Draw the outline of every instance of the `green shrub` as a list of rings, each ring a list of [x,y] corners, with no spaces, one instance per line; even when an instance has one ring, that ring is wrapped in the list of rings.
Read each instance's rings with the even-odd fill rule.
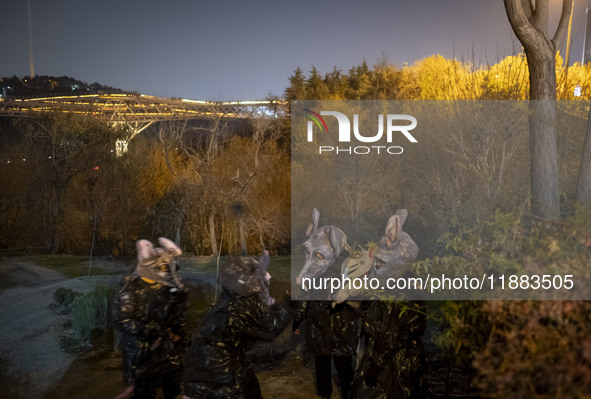
[[[114,289],[102,286],[97,286],[88,293],[75,299],[72,308],[73,329],[75,336],[82,342],[87,344],[90,340],[94,331],[105,332],[111,327],[111,321],[110,312]]]
[[[62,287],[60,287],[54,292],[53,297],[54,302],[59,306],[68,308],[71,306],[75,299],[82,295],[81,293]]]
[[[587,397],[591,389],[591,303],[586,301],[508,301],[445,301],[431,306],[431,317],[439,323],[441,332],[432,339],[439,347],[466,367],[472,367],[476,375],[472,383],[485,398],[531,398],[535,397],[572,398]],[[414,265],[419,271],[464,270],[484,270],[503,273],[543,274],[546,270],[557,274],[570,273],[581,277],[581,281],[588,281],[591,261],[591,210],[579,207],[572,217],[559,221],[527,219],[514,214],[508,214],[497,211],[478,231],[467,229],[457,234],[447,234],[441,241],[447,251],[441,258],[429,258]]]

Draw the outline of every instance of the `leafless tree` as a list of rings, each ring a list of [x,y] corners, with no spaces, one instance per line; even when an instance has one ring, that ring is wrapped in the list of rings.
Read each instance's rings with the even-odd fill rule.
[[[105,124],[97,120],[79,117],[69,114],[56,113],[45,115],[35,120],[29,126],[27,134],[28,139],[44,149],[44,155],[49,161],[43,172],[43,182],[48,185],[48,224],[49,228],[48,247],[48,253],[56,253],[60,250],[63,243],[64,215],[64,203],[66,192],[74,176],[95,167],[113,155],[110,150],[114,148],[118,134],[123,133],[110,128]]]
[[[212,252],[214,256],[218,254],[218,249],[215,224],[215,218],[220,209],[220,197],[214,181],[206,176],[210,171],[212,163],[226,139],[225,135],[229,119],[223,117],[223,112],[215,107],[210,111],[210,117],[197,124],[190,124],[186,121],[174,121],[161,124],[157,133],[164,152],[167,166],[170,172],[174,177],[176,186],[170,205],[173,213],[171,221],[174,226],[174,236],[176,242],[180,241],[181,231],[191,202],[198,201],[200,206],[210,209],[206,220],[209,226],[209,239]],[[173,153],[176,158],[181,157],[182,161],[180,165],[172,165]]]
[[[562,14],[554,36],[551,38],[548,32],[549,0],[504,0],[507,15],[513,30],[524,48],[528,62],[530,81],[530,101],[531,108],[530,121],[530,144],[532,213],[536,216],[557,219],[560,214],[556,128],[555,124],[556,118],[556,88],[555,55],[565,37],[572,6],[571,0],[563,0]]]

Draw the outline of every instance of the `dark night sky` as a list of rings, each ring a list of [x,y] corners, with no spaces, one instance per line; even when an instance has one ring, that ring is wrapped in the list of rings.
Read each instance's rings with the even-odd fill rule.
[[[88,83],[94,82],[151,95],[207,100],[263,99],[269,94],[282,95],[289,77],[298,65],[306,74],[314,64],[322,74],[332,71],[335,66],[345,72],[365,59],[370,66],[385,56],[388,61],[399,66],[436,54],[468,60],[474,58],[477,63],[493,63],[521,49],[507,20],[502,0],[355,0],[273,0],[222,0],[212,1],[188,0],[31,0],[32,8],[35,71],[37,75],[70,76]],[[0,76],[24,76],[29,74],[27,0],[0,0]],[[590,0],[576,0],[572,36],[571,62],[580,61],[584,37],[585,10]],[[561,1],[551,0],[553,21],[556,26]]]

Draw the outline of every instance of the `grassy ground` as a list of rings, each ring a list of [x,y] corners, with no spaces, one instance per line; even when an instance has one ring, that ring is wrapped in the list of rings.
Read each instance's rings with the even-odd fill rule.
[[[121,273],[121,269],[120,271],[105,268],[99,265],[105,263],[104,258],[94,258],[92,265],[90,262],[90,258],[87,256],[63,255],[28,255],[19,257],[26,261],[60,272],[67,278],[75,278],[85,276],[92,276],[114,274]]]

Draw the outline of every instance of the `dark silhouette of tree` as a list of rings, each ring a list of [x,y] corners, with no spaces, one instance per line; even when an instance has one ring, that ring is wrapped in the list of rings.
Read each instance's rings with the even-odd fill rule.
[[[96,83],[89,84],[67,76],[56,77],[56,76],[37,75],[33,78],[27,76],[20,78],[16,76],[0,78],[0,96],[36,96],[54,93],[64,93],[79,94],[96,93],[100,91],[117,92],[122,92],[122,90]]]
[[[294,75],[289,78],[290,85],[285,91],[285,96],[286,100],[290,101],[304,98],[306,93],[306,80],[301,68],[297,67],[294,71]]]
[[[316,100],[327,99],[329,94],[329,90],[321,76],[315,66],[313,66],[310,72],[310,76],[307,82],[306,99],[312,99]]]

